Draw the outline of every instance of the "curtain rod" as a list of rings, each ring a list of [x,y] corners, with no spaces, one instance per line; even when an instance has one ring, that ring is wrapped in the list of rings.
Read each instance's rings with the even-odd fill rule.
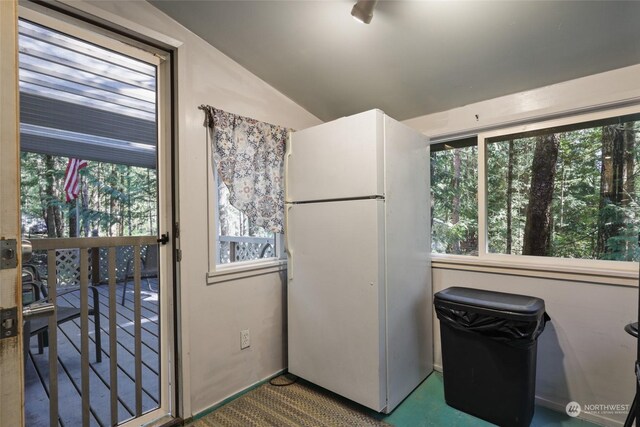
[[[221,111],[225,111],[214,107],[207,104],[202,104],[197,107],[200,110],[204,111],[205,115],[205,120],[203,124],[206,127],[212,126],[213,118],[211,110],[213,109]],[[243,116],[238,114],[227,112],[230,114],[237,117],[246,119],[253,120],[264,123],[268,125],[287,129],[287,131],[292,132],[296,130],[282,126],[273,124],[249,117]]]

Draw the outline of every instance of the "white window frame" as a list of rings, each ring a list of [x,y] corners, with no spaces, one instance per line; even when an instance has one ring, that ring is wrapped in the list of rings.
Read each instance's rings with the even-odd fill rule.
[[[432,262],[435,267],[480,271],[495,273],[554,278],[562,280],[570,280],[631,286],[637,286],[638,272],[638,262],[631,262],[550,257],[490,253],[488,249],[487,219],[487,139],[532,131],[563,126],[613,117],[640,113],[640,104],[628,107],[615,108],[564,117],[556,119],[544,120],[517,126],[503,127],[484,132],[478,132],[478,256],[432,253]],[[448,139],[442,138],[433,143],[441,143]]]
[[[213,159],[209,130],[205,129],[207,157],[207,195],[208,217],[208,271],[206,275],[206,280],[208,285],[261,275],[279,272],[286,269],[285,241],[283,233],[275,233],[275,247],[276,253],[274,257],[221,264],[217,262],[219,258],[218,249],[218,195],[216,179],[217,173]]]

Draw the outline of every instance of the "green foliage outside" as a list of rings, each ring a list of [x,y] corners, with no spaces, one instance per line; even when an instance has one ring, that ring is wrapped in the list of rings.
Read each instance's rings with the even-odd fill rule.
[[[150,235],[157,234],[157,179],[156,170],[138,167],[92,161],[88,161],[88,166],[80,170],[81,181],[80,194],[77,200],[66,202],[64,190],[64,177],[68,158],[27,152],[21,152],[21,202],[23,235],[28,236],[54,237],[121,236]],[[74,216],[79,211],[79,222]]]
[[[605,124],[595,124],[556,130],[553,134],[558,145],[558,155],[554,165],[555,175],[546,178],[552,187],[553,196],[548,211],[550,240],[544,256],[601,260],[636,261],[640,259],[638,247],[638,233],[640,229],[640,208],[636,189],[640,189],[640,152],[637,148],[637,136],[640,129],[640,121],[610,121]],[[536,239],[535,235],[526,235],[527,211],[532,203],[539,203],[530,193],[534,164],[546,159],[534,159],[536,146],[544,140],[539,133],[489,141],[486,148],[486,180],[488,252],[493,253],[524,255],[525,239]],[[432,251],[438,253],[465,254],[477,254],[477,147],[465,147],[432,152]],[[456,167],[456,155],[461,172],[459,185],[453,185]]]
[[[559,147],[551,210],[551,244],[546,256],[571,258],[629,261],[639,259],[638,244],[639,219],[638,195],[634,190],[639,187],[640,150],[637,150],[635,138],[639,128],[640,122],[627,123],[633,141],[619,157],[625,159],[619,170],[629,167],[629,171],[613,177],[614,183],[603,183],[603,162],[609,161],[615,153],[603,153],[604,125],[555,134],[559,141]],[[511,215],[514,225],[512,232],[513,244],[510,253],[506,247],[507,187],[508,140],[487,143],[487,184],[488,236],[489,253],[501,253],[522,254],[526,210],[529,203],[529,189],[536,137],[513,139],[513,146],[517,153],[515,157]],[[612,185],[621,187],[623,193],[618,201],[606,193]],[[615,226],[615,234],[606,236],[604,244],[598,245],[598,239],[602,237],[603,228]],[[616,131],[624,131],[620,123]]]
[[[478,178],[477,155],[477,146],[435,151],[431,153],[431,193],[432,251],[438,253],[463,254],[477,254],[478,219],[477,202],[477,188]]]

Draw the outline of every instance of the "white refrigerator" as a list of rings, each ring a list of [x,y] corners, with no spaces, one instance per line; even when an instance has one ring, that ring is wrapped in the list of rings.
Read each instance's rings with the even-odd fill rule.
[[[288,256],[287,304],[288,308],[288,366],[291,373],[374,410],[389,413],[432,372],[433,358],[432,322],[432,295],[430,265],[429,149],[426,136],[386,116],[381,110],[372,110],[292,133],[286,156],[286,248]]]

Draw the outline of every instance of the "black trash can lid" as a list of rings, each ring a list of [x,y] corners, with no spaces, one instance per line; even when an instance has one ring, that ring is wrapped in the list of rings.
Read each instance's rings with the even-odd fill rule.
[[[434,305],[442,304],[450,307],[460,305],[462,309],[475,309],[482,312],[491,312],[498,315],[503,314],[506,318],[512,315],[535,318],[543,315],[545,310],[544,300],[537,297],[461,287],[450,287],[435,294],[434,299]]]

